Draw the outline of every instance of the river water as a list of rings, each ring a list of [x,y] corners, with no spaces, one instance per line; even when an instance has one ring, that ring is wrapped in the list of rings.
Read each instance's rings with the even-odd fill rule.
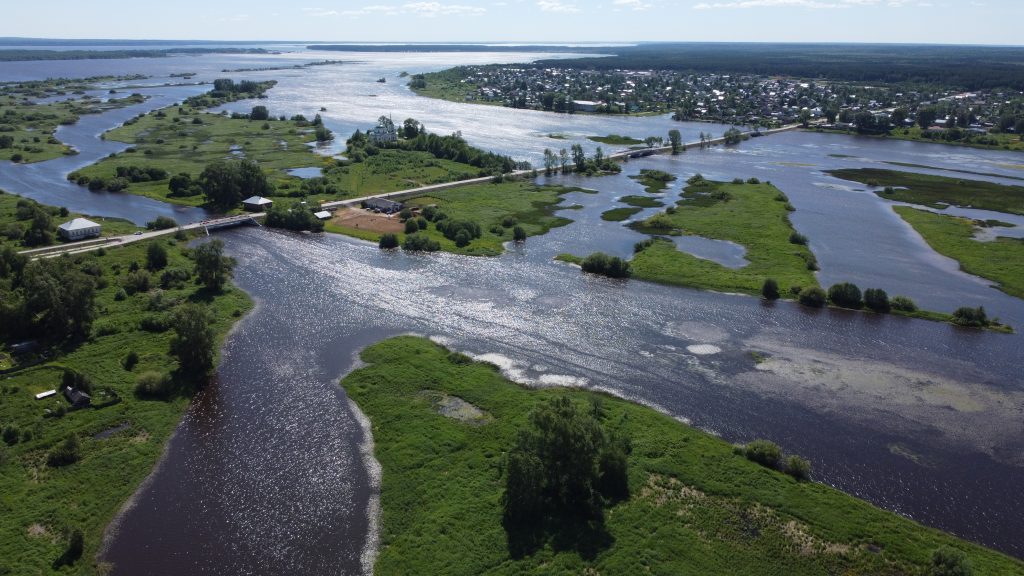
[[[805,133],[788,133],[752,140],[734,149],[692,150],[680,156],[630,161],[620,177],[553,179],[599,191],[566,195],[562,214],[576,221],[492,259],[380,252],[374,245],[346,238],[239,229],[221,235],[239,263],[235,282],[259,303],[226,342],[216,384],[197,397],[153,476],[120,519],[104,554],[122,574],[201,574],[358,573],[366,570],[373,483],[361,450],[367,439],[336,380],[353,366],[358,349],[387,336],[413,331],[499,363],[507,375],[526,384],[592,386],[643,402],[734,442],[766,437],[812,460],[816,479],[928,524],[1023,557],[1024,509],[1024,384],[1019,365],[1023,349],[1021,336],[962,330],[943,324],[833,310],[812,311],[786,303],[766,305],[752,298],[590,277],[551,259],[556,253],[601,250],[625,256],[642,236],[598,216],[627,194],[645,194],[629,176],[644,168],[666,169],[681,177],[662,196],[673,201],[687,176],[699,172],[711,178],[757,177],[780,186],[797,209],[791,218],[820,260],[822,285],[845,280],[913,297],[925,307],[943,310],[978,303],[1014,326],[1024,327],[1024,303],[1005,295],[937,254],[876,195],[823,173],[826,169],[904,163],[997,174],[965,177],[1017,183],[1021,155]],[[414,97],[393,77],[473,61],[514,61],[538,55],[482,54],[344,54],[358,63],[231,76],[280,79],[265,102],[275,114],[312,113],[324,106],[325,122],[340,135],[370,124],[381,114],[416,117],[436,132],[459,130],[475,145],[535,161],[544,146],[563,147],[588,135],[616,133],[642,137],[678,127],[690,141],[701,131],[722,132],[721,126],[673,123],[667,117],[609,118],[558,115],[440,102]],[[61,186],[67,171],[119,148],[95,135],[137,113],[202,89],[193,87],[152,87],[148,103],[94,117],[60,135],[80,149],[81,155],[29,166],[0,165],[0,187],[85,212],[143,220],[168,212],[183,221],[202,215],[123,195],[99,195]],[[306,52],[287,55],[112,61],[82,64],[36,63],[35,75],[89,75],[147,70],[151,74],[193,71],[215,78],[221,69],[333,58],[331,54]],[[690,247],[702,257],[742,266],[734,249],[712,242]],[[719,348],[718,355],[694,355],[686,347],[703,344]],[[27,72],[0,62],[0,80]],[[752,351],[771,357],[756,365]]]

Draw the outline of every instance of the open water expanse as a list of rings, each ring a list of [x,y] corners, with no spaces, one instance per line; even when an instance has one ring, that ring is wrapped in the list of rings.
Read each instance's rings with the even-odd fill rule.
[[[195,399],[159,467],[112,529],[105,555],[119,574],[352,574],[366,571],[372,559],[374,477],[365,450],[368,438],[336,381],[355,365],[358,349],[390,335],[414,332],[497,363],[511,377],[526,384],[591,386],[640,401],[734,442],[766,437],[812,460],[815,478],[901,514],[1018,556],[1024,556],[1024,393],[1023,337],[959,329],[944,324],[832,310],[812,311],[785,302],[768,306],[753,298],[590,277],[551,259],[556,253],[602,251],[627,256],[641,235],[598,216],[624,195],[645,193],[629,176],[644,168],[666,169],[681,177],[663,195],[673,201],[686,177],[697,172],[716,179],[755,176],[781,187],[797,209],[791,217],[819,259],[822,285],[845,280],[912,297],[926,308],[944,310],[979,304],[1019,330],[1024,329],[1024,302],[1005,295],[936,253],[880,199],[858,184],[834,179],[822,170],[872,165],[1020,184],[1022,154],[794,132],[751,140],[739,146],[629,162],[620,177],[553,179],[599,191],[566,195],[562,214],[575,221],[496,258],[386,253],[361,240],[243,228],[220,234],[239,263],[235,282],[259,302],[225,344],[217,382]],[[435,101],[413,96],[396,76],[445,68],[458,63],[523,61],[543,54],[370,54],[305,52],[275,56],[211,56],[110,61],[0,63],[0,80],[147,72],[147,103],[91,117],[58,133],[81,154],[27,167],[0,163],[0,188],[92,214],[126,217],[140,223],[166,213],[183,222],[201,219],[205,214],[127,195],[93,194],[63,181],[66,173],[124,146],[97,137],[127,118],[204,90],[196,86],[161,86],[175,72],[197,72],[196,81],[223,76],[280,80],[263,103],[275,114],[315,113],[323,105],[325,122],[340,136],[373,124],[376,116],[415,117],[436,133],[460,130],[473,145],[537,162],[544,147],[560,148],[589,135],[616,133],[642,137],[678,128],[692,141],[700,131],[721,133],[725,126],[674,123],[667,117],[621,118],[570,116]],[[709,240],[680,238],[680,249],[729,265],[743,265],[742,248]],[[225,74],[222,69],[279,66],[342,57],[351,63],[289,70]],[[992,234],[1019,235],[1021,219],[999,214],[998,219],[1019,225]],[[722,350],[712,355],[693,354],[686,348],[704,343]],[[756,365],[750,352],[767,354],[769,361]],[[902,162],[936,169],[896,167],[883,162]],[[962,175],[949,169],[991,173],[999,176]]]

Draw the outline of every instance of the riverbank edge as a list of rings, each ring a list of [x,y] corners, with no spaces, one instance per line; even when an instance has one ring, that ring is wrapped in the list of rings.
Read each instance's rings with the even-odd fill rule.
[[[830,500],[832,510],[846,509],[837,518],[814,519],[789,508],[816,507],[804,502],[806,498],[790,498],[778,493],[768,503],[801,522],[808,524],[817,520],[811,529],[831,533],[852,527],[820,526],[829,523],[866,522],[873,530],[884,530],[887,536],[913,536],[898,538],[892,553],[912,556],[884,560],[889,562],[919,564],[927,562],[926,547],[943,545],[969,551],[972,560],[984,560],[984,574],[1015,574],[1024,567],[1019,560],[895,514],[823,484],[793,481],[779,472],[769,471],[738,456],[732,444],[693,427],[655,408],[599,390],[556,387],[533,388],[516,383],[502,376],[496,366],[469,358],[423,337],[408,335],[383,340],[364,349],[358,354],[363,366],[353,370],[339,383],[348,397],[370,421],[377,434],[373,442],[377,461],[382,465],[380,554],[375,573],[390,573],[431,561],[423,555],[442,548],[443,544],[426,548],[416,546],[417,531],[431,518],[432,508],[449,504],[446,500],[460,500],[459,486],[452,486],[450,478],[462,479],[458,455],[476,449],[488,457],[494,447],[475,440],[468,431],[477,427],[442,416],[417,394],[427,390],[437,390],[465,400],[501,420],[506,407],[485,401],[500,402],[502,392],[493,392],[495,387],[512,390],[514,394],[529,397],[535,406],[542,398],[564,396],[598,402],[603,411],[627,412],[619,422],[632,422],[635,428],[671,428],[672,432],[686,436],[681,443],[688,449],[714,451],[718,459],[743,468],[744,479],[731,472],[727,481],[742,485],[741,490],[755,493],[741,495],[711,478],[698,478],[692,487],[683,484],[684,490],[695,489],[698,494],[708,493],[708,482],[713,483],[714,497],[725,495],[762,505],[756,496],[762,494],[763,487],[750,486],[770,482],[789,492],[804,492],[809,498]],[[471,523],[465,515],[456,515],[457,521],[442,531],[442,539],[455,538],[466,547],[479,547],[484,534],[501,521],[497,494],[483,494],[474,491],[477,512]],[[630,481],[632,498],[608,510],[608,524],[630,513],[621,509],[643,499],[643,490],[636,490],[637,479],[645,473],[650,477],[671,466],[660,460],[657,465],[647,462],[643,446],[635,448],[630,459]],[[455,442],[457,449],[443,448],[435,457],[453,461],[451,474],[423,478],[423,469],[431,466],[428,455],[403,450],[402,434],[414,436],[420,447],[430,442],[432,433],[445,445]],[[482,553],[489,552],[495,557],[485,561],[488,568],[529,569],[533,556],[511,558],[506,550],[493,550],[493,546],[487,551],[472,550],[468,553],[478,561]],[[534,555],[542,566],[565,565],[564,556],[570,556],[569,562],[580,559],[567,552],[554,552],[546,545]],[[871,552],[866,561],[874,562],[873,556],[889,553],[890,547],[876,535],[861,534],[869,543],[848,547],[858,553],[866,545]],[[478,383],[465,385],[451,373],[474,371],[480,374]],[[464,437],[452,437],[441,432],[441,425],[464,426],[458,433],[466,432]],[[505,415],[522,422],[529,406],[513,400],[518,413]],[[613,549],[609,547],[589,563],[612,562]],[[692,481],[695,474],[690,466],[681,465],[682,474]],[[433,498],[407,495],[405,488],[415,492],[426,490]],[[489,492],[498,492],[499,481],[488,479]],[[416,378],[407,378],[402,368],[415,370]],[[470,531],[475,538],[458,539],[462,531]],[[645,564],[656,552],[644,548]],[[413,406],[401,406],[397,403],[407,398],[413,402]],[[399,501],[400,497],[410,497],[415,507]],[[705,467],[710,456],[701,456],[700,467]],[[642,527],[626,525],[625,530],[640,531]],[[405,532],[394,530],[393,523],[407,528]],[[483,472],[489,479],[496,464]],[[405,423],[399,427],[384,427],[399,421]],[[446,556],[443,561],[450,567],[453,558]],[[880,517],[867,520],[858,518],[865,515]],[[637,562],[635,554],[629,551],[631,562]],[[668,545],[664,538],[658,537],[661,546]],[[503,474],[500,463],[497,470],[499,479]],[[611,530],[619,537],[618,524]],[[573,565],[572,572],[579,572],[579,565]],[[480,464],[472,464],[470,470],[478,469]],[[483,506],[491,510],[478,513]],[[416,413],[407,413],[414,405]],[[415,465],[406,461],[416,459]]]
[[[820,128],[800,128],[801,132],[820,134],[827,134],[839,136],[848,136],[881,140],[894,140],[920,143],[972,148],[982,150],[1002,152],[1019,152],[1024,151],[1024,141],[1020,142],[1020,147],[1015,148],[1002,146],[928,139],[921,137],[896,134],[861,134],[851,130],[828,130]]]

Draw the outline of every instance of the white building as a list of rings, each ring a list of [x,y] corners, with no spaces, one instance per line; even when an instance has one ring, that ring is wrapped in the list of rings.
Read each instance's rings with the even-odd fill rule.
[[[259,196],[253,196],[244,200],[243,201],[243,207],[246,211],[255,212],[262,212],[272,207],[273,201],[267,198]]]
[[[600,102],[580,100],[573,100],[573,106],[576,111],[587,112],[596,112],[598,107],[602,104]]]
[[[371,143],[375,145],[388,144],[396,143],[398,138],[397,130],[393,123],[388,123],[386,126],[384,123],[380,123],[368,132],[368,135]]]
[[[66,240],[73,241],[101,236],[101,225],[84,218],[76,218],[59,226],[58,231],[60,237]]]

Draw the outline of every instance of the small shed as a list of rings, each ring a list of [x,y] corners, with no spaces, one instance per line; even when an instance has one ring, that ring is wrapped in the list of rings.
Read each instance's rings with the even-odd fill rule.
[[[101,233],[101,225],[85,218],[76,218],[68,222],[61,224],[58,228],[58,232],[61,238],[66,240],[73,241],[96,237],[99,237]]]
[[[76,408],[82,408],[91,405],[91,396],[83,391],[78,389],[68,386],[63,389],[63,393],[65,397],[72,406]]]
[[[315,217],[320,220],[327,220],[331,218],[332,214],[331,212],[326,210],[321,210],[323,211],[314,212]]]
[[[365,202],[365,206],[367,209],[374,210],[384,213],[390,214],[398,212],[404,207],[402,203],[382,198],[371,198]]]
[[[38,400],[44,399],[53,396],[57,393],[55,389],[51,389],[46,391],[35,394],[35,399]]]
[[[243,201],[243,206],[246,211],[255,212],[264,212],[272,206],[273,201],[267,198],[259,196],[253,196],[244,200]]]

